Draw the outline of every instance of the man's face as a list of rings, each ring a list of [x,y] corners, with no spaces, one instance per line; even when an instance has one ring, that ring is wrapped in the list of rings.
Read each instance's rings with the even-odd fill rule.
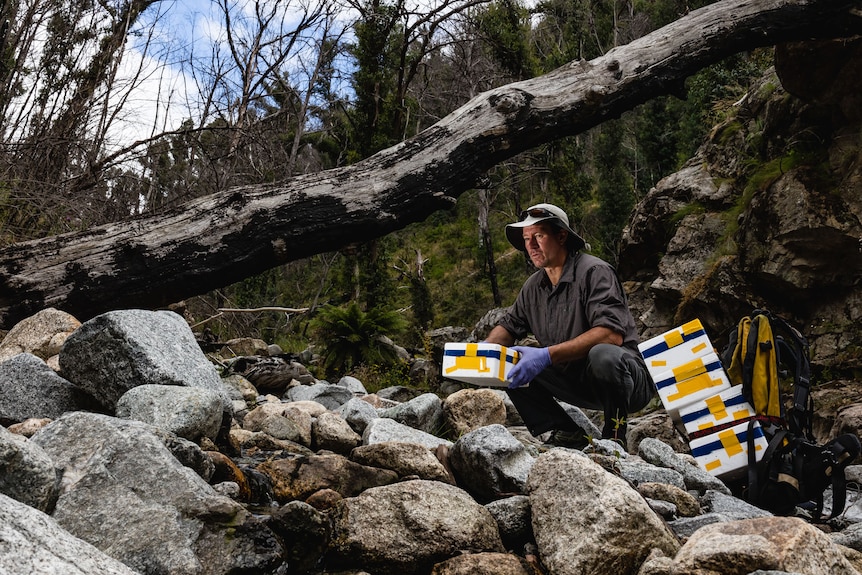
[[[555,231],[549,224],[543,222],[523,228],[523,237],[527,252],[534,266],[540,268],[557,267],[563,265],[567,256],[566,239],[567,233],[564,229]]]

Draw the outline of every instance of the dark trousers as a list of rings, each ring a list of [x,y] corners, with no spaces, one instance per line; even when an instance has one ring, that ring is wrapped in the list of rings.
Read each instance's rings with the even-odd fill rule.
[[[579,407],[604,411],[603,437],[614,437],[629,414],[645,407],[654,394],[655,388],[642,357],[637,353],[622,347],[610,344],[599,344],[591,349],[586,360],[564,366],[551,366],[538,375],[527,387],[508,390],[508,394],[531,434],[535,436],[550,430],[580,431],[578,427],[556,400],[560,400]]]

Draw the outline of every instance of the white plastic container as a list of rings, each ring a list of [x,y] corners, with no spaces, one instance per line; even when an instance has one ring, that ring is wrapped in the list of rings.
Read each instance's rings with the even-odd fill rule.
[[[710,428],[724,425],[749,418],[755,416],[755,411],[744,397],[742,393],[742,385],[736,385],[717,394],[709,396],[703,400],[679,409],[679,418],[687,434],[691,435],[696,432],[702,432]]]
[[[655,377],[654,381],[660,398],[665,408],[674,420],[678,420],[680,409],[730,388],[731,384],[716,354],[710,353],[669,370]]]
[[[655,378],[667,371],[715,351],[699,319],[695,319],[679,327],[652,338],[637,345],[645,361],[650,374]]]
[[[444,377],[479,386],[507,387],[509,383],[507,379],[509,372],[518,360],[518,355],[516,351],[501,345],[488,343],[453,343],[445,343],[442,367],[442,373]]]
[[[724,479],[735,477],[745,473],[749,464],[748,451],[748,422],[743,422],[739,424],[708,435],[697,438],[690,441],[691,452],[700,466],[713,476]],[[768,446],[768,443],[758,422],[754,421],[752,429],[754,439],[755,459],[759,462]]]

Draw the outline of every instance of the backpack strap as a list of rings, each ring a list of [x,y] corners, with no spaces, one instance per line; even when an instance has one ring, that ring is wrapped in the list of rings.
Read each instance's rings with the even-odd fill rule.
[[[793,404],[786,418],[792,433],[805,436],[808,440],[813,440],[812,422],[813,418],[813,400],[810,395],[810,378],[809,345],[807,340],[803,334],[781,317],[777,316],[766,310],[756,310],[761,314],[767,317],[772,325],[774,338],[776,345],[776,364],[786,366],[793,370]]]
[[[862,445],[855,434],[845,434],[837,438],[827,446],[832,456],[831,477],[831,483],[833,495],[832,508],[828,520],[836,517],[843,512],[846,504],[846,483],[845,468],[857,458],[862,450]],[[822,494],[821,496],[821,512],[822,510]]]
[[[756,458],[756,450],[754,432],[754,425],[758,421],[756,417],[749,420],[747,428],[748,477],[748,501],[755,505],[760,504],[762,483],[768,476],[770,463],[777,449],[783,445],[788,431],[783,428],[779,428],[770,440],[759,462]]]

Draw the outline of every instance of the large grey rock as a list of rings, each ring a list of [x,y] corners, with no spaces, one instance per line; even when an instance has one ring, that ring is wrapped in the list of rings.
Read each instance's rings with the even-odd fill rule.
[[[839,547],[832,542],[827,534],[798,518],[780,517],[768,517],[716,523],[705,526],[693,533],[665,569],[649,569],[651,575],[675,575],[680,573],[714,572],[718,566],[722,573],[745,574],[759,570],[780,571],[810,575],[858,575]]]
[[[720,492],[712,490],[708,490],[700,499],[701,506],[708,512],[718,513],[730,520],[738,520],[772,516],[773,514],[748,503],[736,497]]]
[[[534,540],[531,518],[531,509],[529,496],[524,495],[516,495],[492,501],[485,506],[496,520],[501,537],[506,548],[518,551],[523,550],[526,544]]]
[[[450,450],[449,461],[459,484],[481,501],[489,501],[497,498],[504,494],[523,493],[527,478],[535,461],[524,446],[503,425],[495,424],[477,429],[459,438]]]
[[[41,447],[22,436],[11,433],[0,425],[0,492],[23,503],[41,511],[50,513],[58,493],[60,474],[49,457]]]
[[[574,450],[554,449],[539,456],[530,473],[527,489],[531,504],[533,527],[542,563],[555,575],[573,575],[587,573],[611,573],[623,575],[634,575],[654,547],[672,557],[680,547],[677,539],[638,493],[622,479],[608,472],[585,456]]]
[[[663,467],[656,466],[639,459],[633,458],[627,458],[619,462],[620,475],[633,485],[637,486],[643,483],[652,483],[657,482],[667,484],[685,490],[686,486],[683,475],[675,470]]]
[[[343,376],[337,383],[337,385],[347,388],[356,396],[362,396],[368,393],[362,381],[352,376]]]
[[[204,437],[216,440],[221,424],[223,415],[223,394],[208,389],[160,385],[141,385],[128,391],[119,399],[116,409],[116,416],[125,419],[132,419],[145,422],[192,441],[198,441]]]
[[[55,465],[65,470],[53,517],[64,529],[144,574],[170,573],[179,575],[216,574],[270,569],[280,561],[280,548],[269,530],[239,504],[219,494],[197,474],[174,457],[154,431],[158,430],[144,423],[94,414],[78,412],[67,414],[39,431],[31,439],[53,459]]]
[[[41,359],[29,353],[20,353],[0,363],[0,424],[9,424],[23,421],[32,418],[45,418],[54,419],[69,411],[81,410],[89,406],[90,402],[84,392],[59,375]]]
[[[308,400],[315,401],[323,405],[330,410],[335,410],[355,397],[351,390],[342,386],[325,383],[315,383],[311,385],[301,385],[292,387],[288,389],[286,395],[290,401],[304,401]]]
[[[12,327],[0,343],[0,363],[20,353],[30,353],[45,361],[58,354],[66,338],[82,324],[75,317],[65,312],[51,308],[47,308],[19,322]]]
[[[423,479],[448,482],[452,481],[443,465],[428,448],[414,443],[396,442],[385,442],[357,447],[350,452],[350,459],[360,464],[392,470],[401,478],[413,476]]]
[[[346,455],[355,447],[359,445],[362,440],[360,435],[356,433],[342,417],[332,412],[324,412],[314,419],[312,426],[312,444],[316,450],[328,450]]]
[[[367,445],[377,443],[393,441],[415,443],[433,449],[440,445],[452,446],[452,442],[450,441],[400,423],[388,418],[377,418],[368,423],[363,433],[363,444]]]
[[[359,398],[352,398],[347,402],[336,410],[336,413],[340,414],[351,427],[355,431],[360,434],[364,433],[366,427],[370,422],[378,417],[378,412],[371,404]]]
[[[112,412],[121,396],[134,387],[147,384],[200,387],[224,394],[224,410],[231,413],[231,403],[217,372],[201,350],[190,328],[180,315],[167,311],[121,310],[102,314],[86,322],[67,339],[59,355],[59,361],[62,375],[97,399],[101,405]]]
[[[258,466],[257,470],[271,478],[273,492],[276,499],[283,504],[295,500],[305,500],[319,491],[328,490],[336,492],[343,497],[352,497],[367,489],[393,483],[398,480],[398,474],[393,471],[360,464],[349,460],[344,456],[332,453],[322,453],[306,456],[277,459],[267,461]]]
[[[671,469],[681,474],[687,489],[695,490],[702,493],[711,489],[727,495],[731,494],[730,490],[724,483],[701,468],[682,457],[668,445],[659,440],[651,438],[645,438],[639,443],[638,453],[644,460],[654,465]]]
[[[135,571],[86,542],[74,536],[58,525],[54,519],[38,510],[0,493],[0,573],[10,575],[141,575]]]
[[[307,447],[311,445],[312,433],[312,418],[305,410],[293,408],[292,403],[268,402],[260,405],[244,416],[243,421],[243,428],[249,431],[265,433],[276,439],[296,442]]]
[[[364,569],[379,575],[390,575],[427,572],[433,564],[463,552],[504,551],[495,520],[487,510],[476,502],[464,491],[454,486],[435,481],[413,480],[367,490],[357,496],[339,501],[332,513],[333,537],[327,564]]]
[[[414,398],[395,406],[381,411],[379,416],[391,419],[418,430],[433,434],[439,434],[442,430],[443,412],[442,401],[438,396],[432,393],[424,393]]]

